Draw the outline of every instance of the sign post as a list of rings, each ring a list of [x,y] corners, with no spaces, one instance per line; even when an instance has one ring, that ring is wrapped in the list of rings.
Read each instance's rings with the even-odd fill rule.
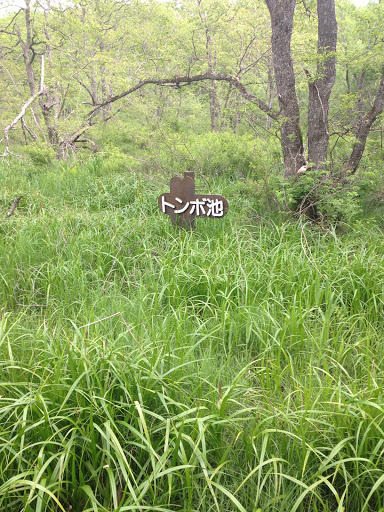
[[[195,194],[195,172],[185,172],[183,179],[179,177],[173,177],[170,181],[170,192],[162,194],[158,200],[159,209],[165,214],[170,216],[173,225],[177,225],[184,228],[189,229],[194,227],[196,217],[209,218],[222,218],[228,211],[229,207],[228,202],[224,197],[219,195],[199,194]]]

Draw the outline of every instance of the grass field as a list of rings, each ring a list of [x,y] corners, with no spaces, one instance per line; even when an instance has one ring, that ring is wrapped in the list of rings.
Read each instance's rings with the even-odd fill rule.
[[[40,168],[1,163],[0,172],[0,509],[8,512],[107,511],[377,512],[384,509],[384,314],[384,238],[382,217],[359,220],[339,233],[262,212],[244,184],[220,178],[197,182],[208,193],[221,193],[229,199],[230,211],[225,220],[199,220],[195,232],[177,231],[157,208],[157,196],[167,190],[169,176],[157,177],[106,173],[94,162]],[[4,219],[11,200],[18,195],[24,196],[14,216]]]

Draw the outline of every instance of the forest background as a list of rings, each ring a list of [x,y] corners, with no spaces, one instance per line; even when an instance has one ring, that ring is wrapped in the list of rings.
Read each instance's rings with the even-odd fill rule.
[[[288,186],[284,198],[285,206],[300,207],[317,219],[325,213],[330,221],[338,220],[356,208],[354,199],[375,182],[375,170],[383,152],[382,115],[384,104],[384,84],[382,66],[383,7],[381,2],[358,8],[351,2],[338,2],[336,14],[334,2],[315,3],[286,1],[280,13],[273,9],[274,2],[244,2],[157,2],[134,3],[114,2],[76,3],[62,6],[27,2],[20,8],[4,5],[1,33],[1,67],[2,97],[0,115],[5,132],[2,140],[4,156],[17,146],[33,160],[63,158],[86,151],[101,152],[117,165],[126,165],[133,171],[142,168],[162,169],[177,166],[175,160],[194,168],[199,158],[201,171],[207,174],[240,172],[260,180],[264,175],[277,202],[283,185],[277,182],[282,162],[285,176],[307,173],[298,184]]]

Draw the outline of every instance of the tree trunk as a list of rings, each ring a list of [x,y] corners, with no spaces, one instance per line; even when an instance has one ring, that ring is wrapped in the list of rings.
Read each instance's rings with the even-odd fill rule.
[[[97,87],[95,76],[94,67],[92,63],[92,58],[93,56],[89,50],[88,40],[87,36],[86,25],[86,17],[87,11],[85,5],[82,8],[82,15],[81,20],[83,27],[83,41],[85,53],[89,64],[88,65],[89,72],[84,72],[89,80],[90,84],[90,95],[92,99],[93,104],[95,105],[99,103]]]
[[[321,167],[327,160],[329,140],[328,118],[329,106],[329,99],[335,82],[336,72],[335,56],[337,40],[337,26],[335,8],[335,0],[317,0],[318,26],[318,51],[317,76],[315,80],[309,83],[308,129],[308,159],[317,168]]]
[[[104,102],[110,98],[111,97],[110,90],[111,90],[110,85],[107,88],[106,73],[105,66],[101,65],[100,71],[101,77],[101,90],[102,100],[100,101]],[[109,117],[109,113],[111,109],[111,105],[107,105],[103,110],[102,113],[103,119],[105,122],[108,117]],[[101,35],[99,44],[100,52],[100,56],[104,51],[104,43]]]
[[[357,128],[355,135],[357,140],[354,145],[352,152],[346,167],[344,171],[350,171],[351,173],[355,173],[357,169],[364,152],[368,135],[373,124],[377,118],[384,110],[384,72],[383,70],[379,87],[372,109],[363,117]]]
[[[52,146],[56,146],[59,141],[59,137],[57,129],[55,124],[55,120],[53,114],[53,107],[55,103],[48,91],[46,90],[43,97],[40,99],[39,103],[47,130],[48,136],[49,141]]]
[[[366,73],[366,69],[364,69],[361,74],[359,78],[355,75],[356,84],[358,89],[358,98],[356,107],[357,113],[357,122],[360,123],[362,119],[363,113],[363,90],[365,79]]]
[[[42,54],[41,59],[41,70],[40,87],[39,91],[35,92],[29,99],[22,107],[20,112],[10,124],[4,129],[5,149],[4,156],[9,153],[9,132],[15,127],[19,120],[23,120],[23,118],[28,108],[30,107],[37,97],[41,96],[45,92],[44,81],[44,57]]]
[[[274,95],[274,85],[273,76],[272,63],[270,58],[268,58],[268,74],[267,103],[272,110]],[[266,119],[266,124],[265,128],[268,132],[271,128],[272,124],[272,120],[267,114]]]
[[[277,92],[280,108],[280,116],[282,120],[281,129],[281,142],[284,160],[284,169],[286,177],[290,177],[296,174],[301,167],[307,163],[304,154],[303,140],[300,125],[300,119],[299,108],[295,86],[295,78],[292,58],[291,53],[291,42],[293,23],[293,19],[295,8],[295,0],[266,0],[267,5],[270,13],[272,28],[272,47],[273,63]]]
[[[53,80],[54,73],[53,64],[52,48],[51,41],[51,37],[50,33],[48,29],[49,25],[48,13],[52,12],[51,11],[51,5],[50,0],[47,0],[47,9],[44,9],[45,25],[45,35],[47,43],[46,48],[48,60],[48,64],[52,79]],[[60,103],[59,90],[58,84],[60,83],[57,81],[53,88],[54,102],[53,106],[54,116],[55,122],[59,116],[59,107]]]
[[[32,24],[31,19],[31,13],[30,9],[31,0],[26,0],[25,17],[26,37],[25,42],[22,38],[20,29],[18,29],[18,33],[19,41],[22,47],[25,67],[26,71],[29,88],[32,96],[36,95],[36,89],[35,74],[32,65],[36,54],[33,48]],[[52,109],[54,103],[46,87],[42,93],[39,93],[40,97],[39,104],[47,129],[49,141],[51,145],[56,145],[59,139],[56,127],[54,122],[52,119]],[[48,48],[50,51],[50,43],[48,40]],[[37,116],[37,123],[39,120]]]
[[[216,60],[213,54],[213,43],[211,33],[211,28],[209,25],[207,11],[203,14],[200,8],[201,6],[201,0],[198,0],[199,14],[202,25],[205,27],[206,45],[207,65],[209,73],[216,73]],[[209,86],[209,99],[210,113],[211,127],[212,131],[219,131],[220,125],[221,110],[217,90],[217,85],[215,81],[211,79]]]
[[[36,91],[35,76],[33,71],[32,64],[34,56],[32,52],[32,32],[30,12],[30,0],[26,0],[25,16],[26,38],[25,43],[22,39],[21,32],[19,29],[19,40],[21,44],[23,51],[23,55],[27,77],[29,87],[31,95],[34,95]]]

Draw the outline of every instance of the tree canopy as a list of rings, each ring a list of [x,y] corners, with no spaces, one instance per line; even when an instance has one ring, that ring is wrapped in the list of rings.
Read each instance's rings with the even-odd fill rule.
[[[121,123],[140,129],[155,130],[160,127],[171,132],[183,125],[183,130],[254,133],[256,137],[277,137],[280,141],[286,177],[314,168],[332,166],[345,172],[356,172],[369,137],[375,150],[382,151],[382,113],[384,105],[383,52],[384,7],[382,1],[358,8],[348,0],[309,1],[297,3],[293,0],[237,1],[188,0],[181,2],[86,0],[62,4],[24,0],[17,9],[3,0],[0,22],[0,82],[2,93],[0,117],[3,130],[2,153],[12,152],[12,144],[31,144],[37,141],[52,146],[59,157],[83,147],[95,151],[102,141],[95,139],[94,125]]]

